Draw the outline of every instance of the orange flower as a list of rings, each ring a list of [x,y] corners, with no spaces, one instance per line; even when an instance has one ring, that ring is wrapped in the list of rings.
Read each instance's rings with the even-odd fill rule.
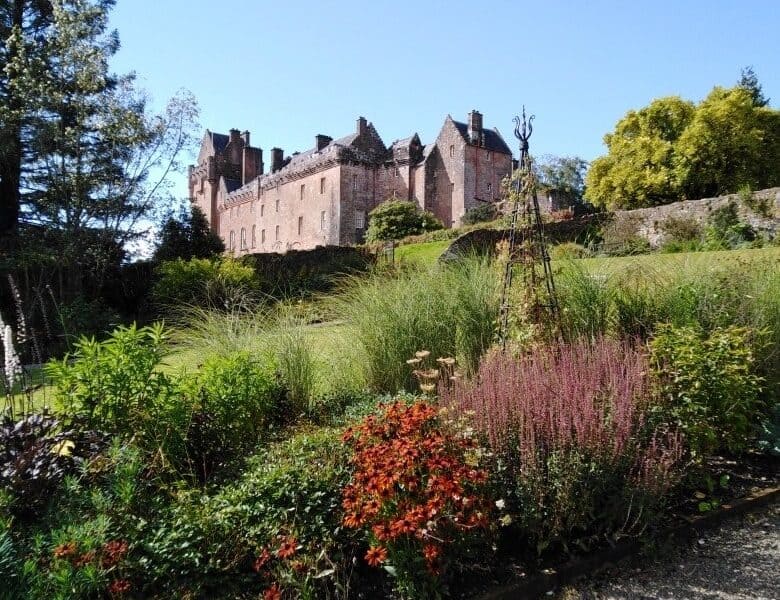
[[[278,558],[288,558],[294,555],[297,549],[298,544],[297,539],[293,536],[288,536],[282,543],[277,553]]]
[[[387,558],[387,551],[384,547],[378,546],[372,546],[365,555],[365,559],[368,564],[372,566],[377,566],[384,562]]]
[[[266,589],[263,595],[263,600],[281,600],[282,595],[278,584],[274,583],[270,588]]]
[[[96,556],[96,551],[92,550],[83,554],[73,561],[73,565],[77,568],[82,568],[88,565],[93,562]]]
[[[76,542],[67,542],[69,543],[62,544],[56,547],[53,552],[54,557],[62,559],[68,558],[74,556],[77,552],[77,546]]]
[[[267,548],[263,548],[262,552],[260,554],[256,559],[253,565],[253,569],[255,572],[259,572],[267,562],[271,559],[271,555]]]
[[[423,549],[423,554],[427,562],[431,562],[435,561],[438,557],[440,553],[439,547],[433,544],[426,544]]]

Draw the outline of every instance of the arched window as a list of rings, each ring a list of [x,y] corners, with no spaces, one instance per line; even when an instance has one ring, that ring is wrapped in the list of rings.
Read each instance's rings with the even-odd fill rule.
[[[254,248],[256,247],[256,225],[252,225],[251,243],[251,247]]]
[[[235,232],[231,230],[229,236],[229,250],[232,251],[235,249]]]
[[[240,249],[242,250],[246,249],[246,232],[245,228],[241,228],[240,239]]]

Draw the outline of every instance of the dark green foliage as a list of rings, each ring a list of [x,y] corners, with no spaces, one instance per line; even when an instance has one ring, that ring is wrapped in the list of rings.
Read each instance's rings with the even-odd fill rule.
[[[659,382],[664,416],[686,435],[686,443],[695,459],[700,460],[711,452],[723,449],[738,453],[746,448],[760,409],[759,399],[762,381],[755,373],[755,361],[752,346],[755,334],[748,330],[734,327],[713,330],[708,336],[693,327],[675,327],[665,324],[658,326],[655,337],[650,344],[653,365]]]
[[[758,80],[757,76],[751,65],[746,67],[741,70],[740,78],[737,84],[740,87],[746,90],[750,95],[754,106],[759,107],[765,107],[769,105],[770,99],[764,96],[762,87]]]
[[[585,186],[585,177],[588,167],[588,162],[577,156],[570,157],[564,156],[544,155],[533,162],[533,167],[539,183],[544,188],[554,190],[567,200],[567,206],[576,205],[582,203]]]
[[[765,452],[772,456],[780,458],[780,403],[774,405],[768,416],[759,424],[758,447]]]
[[[193,204],[189,212],[185,211],[177,218],[170,217],[161,230],[159,243],[154,254],[154,261],[168,261],[178,259],[188,260],[192,258],[210,258],[222,254],[225,250],[224,244],[220,237],[212,231],[206,218],[201,209]]]
[[[489,222],[495,220],[498,215],[498,211],[496,205],[492,203],[482,203],[465,212],[461,220],[462,225],[471,225],[484,222]]]
[[[39,415],[32,415],[15,423],[6,419],[0,426],[0,489],[10,495],[10,501],[7,507],[14,513],[26,518],[37,517],[45,507],[66,475],[74,472],[78,465],[96,454],[105,444],[104,438],[97,433],[62,429],[58,421],[50,417]]]
[[[622,256],[646,253],[650,251],[649,241],[639,233],[639,218],[628,213],[618,213],[606,224],[602,228],[600,234],[602,251],[611,256]]]
[[[392,199],[382,203],[369,213],[369,225],[366,236],[367,242],[374,242],[390,240],[397,240],[409,235],[413,235],[444,228],[442,224],[435,216],[430,213],[420,210],[416,203]]]
[[[712,249],[732,249],[753,241],[757,238],[755,230],[747,223],[740,220],[737,204],[733,202],[729,203],[713,210],[708,219],[708,226],[706,232],[707,248]]]
[[[257,445],[274,419],[281,419],[284,406],[285,391],[272,368],[244,351],[228,355],[209,358],[196,375],[183,379],[181,386],[194,411],[187,437],[187,454],[191,470],[204,483],[213,473],[224,474],[235,460]]]

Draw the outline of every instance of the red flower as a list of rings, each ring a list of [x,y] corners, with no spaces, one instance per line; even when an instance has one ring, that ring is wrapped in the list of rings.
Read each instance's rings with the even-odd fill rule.
[[[365,555],[365,559],[368,564],[372,566],[377,566],[384,562],[387,558],[387,551],[384,547],[378,546],[372,546]]]
[[[288,558],[294,555],[296,552],[298,544],[297,539],[293,536],[288,536],[282,543],[277,553],[278,558]]]
[[[119,563],[126,554],[129,547],[127,541],[111,541],[103,545],[103,551],[104,555],[101,562],[102,566],[107,569],[112,567]]]
[[[131,588],[131,584],[128,580],[124,579],[113,580],[108,589],[109,593],[113,596],[121,596],[127,593]]]
[[[439,547],[433,544],[426,544],[423,549],[423,554],[427,562],[431,562],[435,561],[438,557],[440,553]]]
[[[77,568],[82,568],[92,563],[96,557],[96,553],[93,549],[83,554],[73,561],[73,565]]]
[[[282,595],[278,584],[274,583],[270,588],[266,589],[263,595],[263,600],[281,600]]]
[[[253,565],[253,569],[255,572],[259,572],[267,562],[271,559],[271,555],[267,548],[263,548],[262,552],[260,554],[256,559]]]

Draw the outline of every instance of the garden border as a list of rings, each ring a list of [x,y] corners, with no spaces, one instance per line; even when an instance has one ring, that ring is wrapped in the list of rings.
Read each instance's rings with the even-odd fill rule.
[[[482,594],[474,596],[475,600],[513,600],[517,598],[533,598],[541,596],[552,590],[558,589],[584,576],[592,576],[620,562],[639,554],[644,547],[642,540],[632,539],[619,542],[613,547],[589,556],[574,559],[546,572],[538,573],[525,580],[504,585]],[[702,530],[711,528],[730,518],[749,513],[780,500],[780,485],[756,491],[748,496],[722,505],[721,509],[704,515],[692,517],[683,517],[686,522],[663,529],[657,537],[666,541],[676,542],[692,536]]]

